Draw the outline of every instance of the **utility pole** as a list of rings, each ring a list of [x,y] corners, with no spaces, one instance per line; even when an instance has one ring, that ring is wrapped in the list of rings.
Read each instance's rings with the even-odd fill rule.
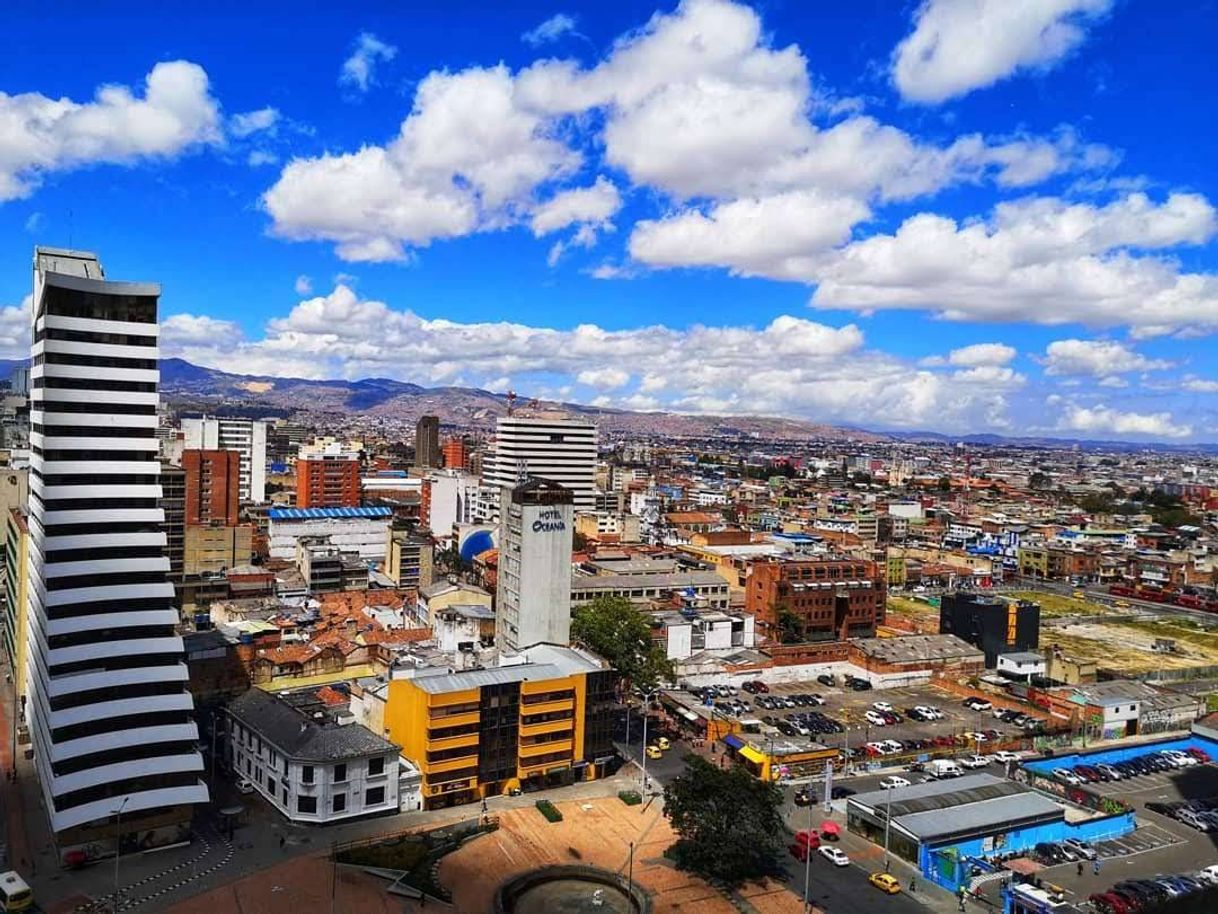
[[[808,840],[805,847],[805,882],[804,887],[803,910],[804,914],[810,914],[811,909],[810,902],[810,866],[812,850],[813,818],[813,814],[814,804],[809,803],[808,808],[809,813],[808,826]]]
[[[887,874],[890,864],[889,849],[889,842],[891,818],[891,796],[892,786],[890,785],[886,790],[886,810],[884,840],[884,869]]]
[[[656,693],[653,691],[643,693],[643,720],[642,743],[642,792],[645,794],[648,788],[648,783],[646,770],[647,766],[647,729],[648,713],[651,701],[651,696]]]

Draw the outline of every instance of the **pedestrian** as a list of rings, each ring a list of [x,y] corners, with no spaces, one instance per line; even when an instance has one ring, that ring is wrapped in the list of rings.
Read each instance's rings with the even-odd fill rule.
[[[911,876],[909,884],[909,889],[910,893],[914,893],[916,889],[916,878]]]
[[[884,865],[884,870],[887,874],[890,870],[890,860],[886,858]]]
[[[1081,878],[1083,876],[1084,868],[1084,863],[1080,860],[1077,864],[1077,876]]]
[[[285,846],[286,842],[286,838],[282,833],[279,837],[279,846],[282,851]]]

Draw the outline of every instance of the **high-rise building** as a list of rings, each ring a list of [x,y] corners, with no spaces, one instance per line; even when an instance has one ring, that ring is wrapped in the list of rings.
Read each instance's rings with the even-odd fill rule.
[[[5,617],[4,642],[18,695],[23,696],[27,693],[28,621],[27,607],[28,599],[28,578],[29,534],[25,510],[13,507],[5,511],[5,553],[3,590],[5,595]]]
[[[188,839],[193,805],[208,802],[192,698],[186,686],[183,640],[177,635],[160,497],[156,408],[158,403],[158,284],[107,281],[95,254],[38,247],[34,265],[29,579],[30,729],[43,804],[60,849],[108,846],[122,833],[139,833],[142,847]]]
[[[306,455],[303,449],[296,463],[296,508],[324,507],[359,507],[361,497],[359,453],[336,444]]]
[[[497,488],[514,488],[524,477],[544,479],[561,485],[571,490],[576,510],[593,510],[595,501],[595,475],[597,455],[597,431],[594,425],[561,418],[504,417],[497,420],[493,452],[485,463],[483,477],[487,485]]]
[[[460,470],[468,469],[469,457],[469,451],[468,444],[465,438],[458,436],[450,438],[445,441],[442,449],[444,467],[449,469]]]
[[[169,559],[169,570],[171,578],[177,581],[185,571],[183,563],[186,519],[186,500],[187,474],[183,468],[162,462],[160,477],[162,492],[160,502],[164,517],[161,527],[166,537],[166,554]]]
[[[435,416],[425,415],[419,418],[416,426],[415,449],[415,465],[421,467],[438,467],[441,463],[441,454],[439,442],[439,419]]]
[[[239,494],[242,501],[260,503],[266,501],[267,425],[266,421],[220,417],[203,417],[199,418],[183,418],[182,423],[184,449],[205,450],[232,450],[240,454]]]
[[[405,530],[391,530],[388,534],[384,571],[397,587],[413,588],[417,590],[428,587],[434,582],[434,545],[430,537]]]
[[[502,652],[515,652],[537,643],[569,644],[570,638],[573,518],[572,491],[556,483],[541,479],[530,479],[516,487],[502,490],[501,515],[502,528],[499,559],[496,607],[496,644]]]
[[[192,449],[183,451],[181,464],[185,474],[185,521],[186,525],[215,524],[234,527],[239,523],[240,455],[237,451]]]

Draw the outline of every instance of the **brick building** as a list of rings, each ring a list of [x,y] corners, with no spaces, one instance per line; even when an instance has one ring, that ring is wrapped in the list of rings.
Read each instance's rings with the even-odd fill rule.
[[[454,437],[446,440],[442,448],[443,456],[443,463],[446,468],[459,469],[468,469],[469,459],[469,450],[466,440],[461,437]]]
[[[234,450],[215,450],[191,449],[182,452],[182,468],[185,474],[185,525],[209,525],[234,526],[238,524],[239,501],[240,453]]]
[[[360,465],[357,455],[350,453],[326,454],[298,459],[296,466],[297,496],[296,508],[327,507],[358,507],[360,503]]]
[[[846,557],[827,557],[793,560],[771,558],[754,561],[747,570],[745,578],[746,610],[756,617],[759,633],[774,640],[781,640],[780,617],[782,610],[789,610],[798,620],[800,638],[806,641],[842,640],[851,637],[874,637],[885,616],[886,588],[883,563]]]

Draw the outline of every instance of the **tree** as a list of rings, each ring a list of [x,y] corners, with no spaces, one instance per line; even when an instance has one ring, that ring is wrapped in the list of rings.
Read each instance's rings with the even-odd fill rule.
[[[675,670],[663,647],[652,640],[650,620],[624,597],[601,596],[574,610],[570,636],[602,657],[629,682],[641,690],[650,691],[663,682],[671,681],[675,675]]]
[[[785,644],[799,643],[804,640],[803,628],[799,616],[787,607],[781,605],[776,607],[776,611],[781,642]]]
[[[775,873],[778,869],[786,830],[781,813],[783,797],[776,785],[758,780],[740,765],[724,771],[700,756],[686,757],[687,770],[672,781],[664,788],[664,811],[679,839],[667,852],[679,868],[733,887]]]
[[[578,552],[585,551],[588,547],[588,537],[584,534],[576,530],[573,534],[573,551]]]
[[[952,485],[951,477],[944,475],[938,481],[938,490],[945,493],[951,491]]]

